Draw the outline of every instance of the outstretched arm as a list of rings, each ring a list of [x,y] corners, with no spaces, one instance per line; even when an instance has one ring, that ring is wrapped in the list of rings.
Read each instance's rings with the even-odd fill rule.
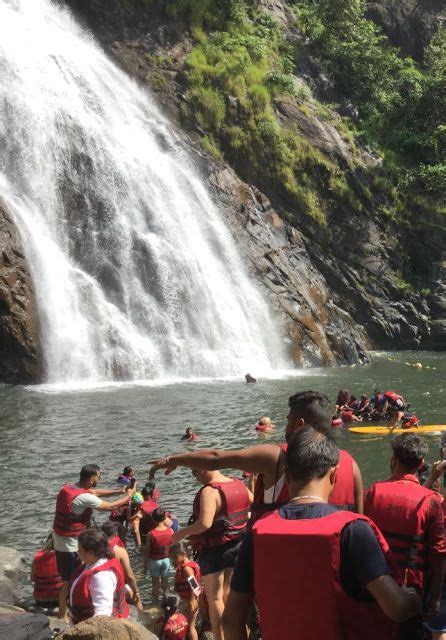
[[[157,470],[165,469],[166,476],[179,466],[204,470],[215,470],[227,468],[231,468],[249,472],[260,473],[264,475],[266,480],[270,479],[274,483],[277,461],[281,451],[277,445],[265,444],[238,450],[209,449],[193,452],[175,454],[167,457],[149,461],[152,466],[150,472],[150,479],[154,477]]]

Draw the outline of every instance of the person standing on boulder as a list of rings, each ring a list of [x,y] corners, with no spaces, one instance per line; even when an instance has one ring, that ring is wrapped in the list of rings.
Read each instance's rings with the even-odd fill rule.
[[[79,564],[78,551],[78,539],[81,533],[89,528],[91,516],[93,509],[109,511],[128,504],[129,498],[135,491],[124,488],[114,489],[96,489],[100,476],[99,466],[95,464],[88,464],[81,468],[79,482],[62,486],[57,497],[55,514],[53,526],[53,539],[58,571],[63,581],[63,586],[59,593],[59,618],[67,620],[67,610],[66,603],[68,582]],[[104,502],[101,497],[114,495],[125,493],[123,497],[113,502]]]

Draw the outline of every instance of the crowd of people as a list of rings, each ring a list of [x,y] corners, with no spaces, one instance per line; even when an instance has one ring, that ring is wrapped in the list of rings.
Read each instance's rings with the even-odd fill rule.
[[[412,428],[420,426],[420,421],[414,412],[410,411],[410,403],[406,403],[405,398],[394,391],[390,391],[382,392],[376,389],[371,399],[366,394],[362,394],[359,399],[355,396],[350,394],[347,388],[339,391],[336,402],[336,407],[334,415],[332,417],[332,426],[335,427],[346,425],[356,422],[386,422],[388,427],[392,428],[401,423],[401,428]]]
[[[423,639],[427,628],[436,640],[446,640],[446,614],[440,610],[445,554],[444,504],[439,480],[446,469],[446,461],[433,463],[427,478],[421,476],[428,451],[426,442],[416,433],[401,434],[391,439],[390,477],[378,480],[365,490],[359,465],[347,451],[339,449],[331,433],[332,405],[326,396],[314,391],[302,391],[290,397],[284,444],[265,443],[239,450],[204,449],[178,453],[151,462],[150,479],[138,493],[133,467],[126,467],[118,479],[119,489],[97,489],[100,467],[90,464],[81,469],[79,482],[63,486],[58,494],[52,535],[45,548],[36,554],[33,569],[36,603],[48,606],[59,596],[59,616],[77,622],[96,615],[128,617],[133,608],[144,607],[125,544],[130,536],[144,555],[144,572],[151,575],[152,601],[160,603],[164,611],[156,629],[160,638],[198,640],[203,630],[211,630],[215,640],[243,640],[249,638],[292,640]],[[161,507],[153,478],[158,470],[171,474],[177,467],[189,468],[200,486],[191,506],[191,517],[187,526],[180,527],[176,517]],[[109,512],[110,517],[100,529],[91,527],[92,510]],[[337,407],[344,410],[353,399],[344,393]],[[237,478],[221,473],[229,468],[243,473]],[[112,503],[103,498],[119,495]]]

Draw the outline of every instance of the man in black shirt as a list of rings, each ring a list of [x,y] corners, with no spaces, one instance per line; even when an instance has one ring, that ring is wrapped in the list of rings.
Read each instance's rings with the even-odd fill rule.
[[[333,440],[308,426],[291,437],[286,455],[287,479],[292,499],[277,512],[259,520],[242,544],[231,583],[231,588],[224,615],[225,640],[243,640],[246,636],[246,617],[255,592],[259,607],[263,639],[268,640],[279,637],[283,640],[319,638],[325,636],[325,630],[340,624],[343,638],[356,638],[359,629],[363,640],[372,637],[384,640],[391,637],[391,627],[388,620],[403,621],[418,611],[419,603],[415,593],[399,587],[392,576],[386,557],[388,547],[380,535],[365,518],[337,510],[326,502],[335,483],[339,450]],[[336,592],[336,585],[326,584],[339,574],[339,595],[331,604],[321,594],[328,587],[327,593]],[[309,586],[315,583],[321,592],[320,602],[308,601]],[[321,558],[325,551],[328,555],[328,566],[313,570],[314,559]],[[345,610],[349,612],[347,618],[343,617]],[[336,545],[340,535],[339,551]]]

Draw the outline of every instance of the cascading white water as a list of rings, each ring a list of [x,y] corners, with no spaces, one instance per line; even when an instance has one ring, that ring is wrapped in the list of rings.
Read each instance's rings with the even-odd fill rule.
[[[105,380],[122,377],[130,379],[237,375],[249,371],[258,373],[285,366],[280,332],[259,292],[249,281],[231,238],[182,145],[147,94],[114,65],[66,11],[47,0],[0,0],[0,194],[16,219],[34,279],[38,303],[48,381]]]

